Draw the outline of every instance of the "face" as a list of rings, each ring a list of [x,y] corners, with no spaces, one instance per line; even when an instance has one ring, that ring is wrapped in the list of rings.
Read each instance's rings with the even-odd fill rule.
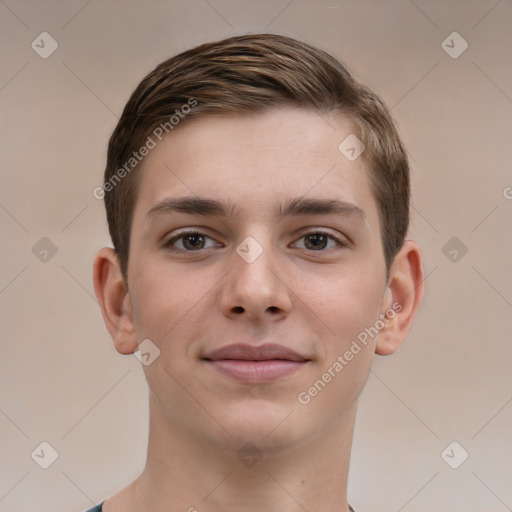
[[[351,162],[338,150],[339,143],[353,131],[350,122],[336,115],[325,119],[317,114],[294,108],[266,114],[242,117],[203,116],[181,126],[150,152],[144,163],[133,219],[128,270],[129,302],[138,341],[149,339],[160,351],[159,358],[144,368],[157,416],[169,426],[219,445],[239,445],[246,442],[277,447],[322,436],[355,410],[356,400],[368,376],[376,339],[368,335],[365,345],[360,334],[374,325],[386,308],[386,271],[380,236],[378,211],[362,156]],[[243,346],[220,351],[235,343]]]

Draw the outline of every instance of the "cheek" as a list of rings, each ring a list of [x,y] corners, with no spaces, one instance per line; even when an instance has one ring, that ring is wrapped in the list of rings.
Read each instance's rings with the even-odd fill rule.
[[[341,349],[364,329],[375,322],[379,313],[380,299],[384,291],[381,281],[371,270],[362,266],[358,269],[353,266],[343,271],[316,280],[315,286],[310,285],[299,294],[301,299],[323,322],[329,343],[325,345],[329,351]]]
[[[133,288],[135,295],[133,299],[135,327],[138,335],[152,339],[161,340],[170,335],[168,330],[177,327],[182,323],[187,323],[190,313],[199,300],[207,295],[209,289],[208,284],[196,274],[194,277],[188,276],[181,272],[172,271],[169,265],[161,265],[153,264],[150,268],[146,268],[133,276]]]
[[[355,273],[348,277],[326,283],[322,293],[317,292],[314,300],[318,311],[322,312],[322,319],[326,326],[322,333],[322,354],[314,373],[311,377],[304,381],[297,399],[301,407],[310,413],[310,417],[316,418],[321,415],[335,421],[341,417],[359,397],[368,377],[374,351],[375,339],[367,335],[365,330],[374,325],[379,313],[380,295],[383,289],[377,285],[377,280],[370,276]]]

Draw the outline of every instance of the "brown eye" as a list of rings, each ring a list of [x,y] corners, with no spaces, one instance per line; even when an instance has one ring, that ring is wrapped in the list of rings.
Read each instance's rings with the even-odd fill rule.
[[[308,249],[317,250],[325,249],[329,238],[325,235],[320,233],[315,233],[313,234],[309,234],[304,237],[306,241],[305,245]]]
[[[316,231],[305,234],[299,239],[304,241],[304,248],[313,251],[323,251],[336,248],[343,247],[346,245],[344,242],[333,235],[329,233],[320,231]],[[331,242],[331,246],[329,247],[329,242]]]
[[[206,245],[208,240],[214,241],[208,236],[199,232],[190,232],[182,233],[170,239],[163,246],[172,250],[189,252],[196,251],[214,246],[214,244]]]
[[[205,237],[198,233],[194,234],[189,234],[182,237],[183,241],[183,246],[187,249],[193,250],[196,249],[200,249],[204,247],[205,241]]]

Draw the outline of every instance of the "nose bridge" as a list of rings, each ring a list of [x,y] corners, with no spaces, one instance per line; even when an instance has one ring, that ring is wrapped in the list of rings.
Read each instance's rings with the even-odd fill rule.
[[[236,257],[234,257],[235,272],[238,276],[239,283],[253,286],[260,285],[256,287],[262,292],[266,289],[269,290],[272,284],[274,274],[269,270],[275,263],[275,255],[271,245],[270,236],[263,242],[264,246],[252,236],[247,238],[236,247]]]
[[[244,313],[248,316],[253,317],[262,316],[267,312],[284,314],[289,311],[291,304],[290,292],[279,275],[279,260],[273,248],[271,232],[261,230],[258,234],[246,237],[236,248],[232,256],[233,271],[229,273],[227,285],[223,291],[222,306],[225,314]]]

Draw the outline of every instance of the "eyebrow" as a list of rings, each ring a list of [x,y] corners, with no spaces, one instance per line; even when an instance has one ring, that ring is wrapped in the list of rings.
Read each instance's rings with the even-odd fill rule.
[[[274,213],[277,218],[282,218],[288,216],[298,216],[332,214],[348,217],[355,216],[366,220],[365,212],[358,206],[350,202],[332,199],[318,199],[312,198],[298,197],[289,200],[282,204],[277,205]],[[167,198],[158,203],[149,210],[146,214],[146,218],[158,213],[181,213],[208,216],[216,216],[229,217],[239,216],[241,213],[240,207],[231,202],[224,203],[217,200],[193,196],[173,198]]]

